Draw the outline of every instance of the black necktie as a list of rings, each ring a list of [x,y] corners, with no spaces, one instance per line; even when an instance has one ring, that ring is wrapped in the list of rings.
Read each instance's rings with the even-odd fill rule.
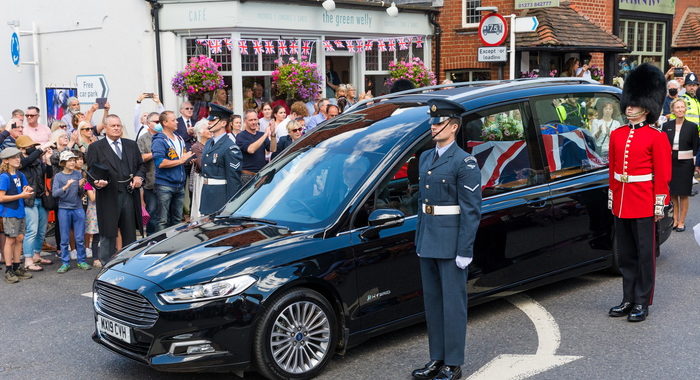
[[[437,149],[434,153],[434,157],[432,162],[433,164],[438,160],[440,156],[437,151]]]
[[[187,128],[190,128],[191,126],[190,120],[187,120],[186,124]]]
[[[120,160],[122,159],[122,152],[119,146],[119,142],[118,141],[114,141],[112,144],[114,145],[115,151]]]

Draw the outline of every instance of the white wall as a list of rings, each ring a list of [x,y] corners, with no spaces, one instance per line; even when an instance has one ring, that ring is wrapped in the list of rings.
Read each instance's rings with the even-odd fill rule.
[[[6,22],[18,19],[21,30],[30,30],[32,21],[36,23],[39,31],[40,83],[41,92],[38,106],[42,111],[42,122],[46,122],[45,115],[46,104],[44,88],[60,86],[75,87],[75,75],[104,74],[108,82],[111,112],[120,115],[129,132],[131,129],[135,96],[142,92],[157,92],[154,39],[149,4],[142,0],[75,0],[60,2],[53,0],[10,0],[4,11],[0,13],[0,47],[0,82],[3,89],[0,93],[0,114],[7,119],[12,109],[25,107],[38,103],[35,99],[33,67],[24,65],[19,69],[12,65],[10,56],[10,36],[13,30]],[[22,61],[32,61],[32,37],[21,37]],[[144,101],[144,112],[153,109],[150,101]],[[169,91],[169,83],[164,83],[164,93]],[[83,104],[82,109],[86,110],[88,106]]]

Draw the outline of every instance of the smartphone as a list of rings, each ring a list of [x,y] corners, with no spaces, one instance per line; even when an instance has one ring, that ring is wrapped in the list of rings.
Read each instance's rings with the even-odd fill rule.
[[[684,69],[682,68],[674,68],[674,77],[683,77],[684,71]]]
[[[98,109],[104,109],[105,107],[105,103],[107,102],[107,98],[96,98],[96,102],[98,105]]]
[[[144,98],[152,98],[154,97],[154,93],[144,93]]]

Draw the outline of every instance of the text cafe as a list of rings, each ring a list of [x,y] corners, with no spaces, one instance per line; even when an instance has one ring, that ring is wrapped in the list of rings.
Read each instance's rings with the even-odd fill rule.
[[[321,73],[336,72],[342,83],[352,84],[359,93],[370,89],[375,96],[389,91],[384,85],[390,61],[417,58],[431,63],[431,36],[433,32],[426,9],[401,10],[397,17],[390,17],[384,7],[372,6],[341,8],[341,4],[332,12],[325,11],[320,2],[310,2],[306,5],[250,1],[242,2],[165,3],[160,14],[163,46],[176,46],[173,50],[163,49],[163,64],[164,81],[183,67],[191,56],[208,55],[223,65],[220,70],[224,76],[235,111],[239,114],[243,109],[244,92],[256,85],[263,85],[265,99],[270,97],[271,74],[278,60],[286,61],[290,58],[309,60],[318,64]]]

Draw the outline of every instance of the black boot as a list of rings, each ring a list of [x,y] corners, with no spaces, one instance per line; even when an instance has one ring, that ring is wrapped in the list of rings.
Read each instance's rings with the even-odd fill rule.
[[[431,379],[437,375],[443,365],[443,360],[434,360],[427,363],[423,368],[417,369],[412,372],[412,376],[417,379]]]
[[[648,306],[643,305],[639,304],[635,304],[630,311],[627,320],[631,322],[637,322],[644,321],[648,315]]]
[[[620,305],[613,307],[609,310],[609,316],[614,317],[621,317],[629,314],[629,313],[633,306],[633,303],[624,301]]]

